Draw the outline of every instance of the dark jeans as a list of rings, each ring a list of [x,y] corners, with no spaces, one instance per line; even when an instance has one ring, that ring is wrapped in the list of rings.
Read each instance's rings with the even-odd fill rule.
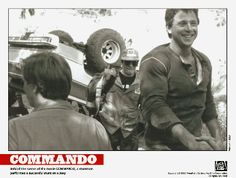
[[[138,142],[137,129],[134,129],[131,133],[131,134],[124,138],[120,128],[115,133],[111,135],[111,134],[108,133],[111,143],[113,150],[120,150],[133,151],[138,150]]]

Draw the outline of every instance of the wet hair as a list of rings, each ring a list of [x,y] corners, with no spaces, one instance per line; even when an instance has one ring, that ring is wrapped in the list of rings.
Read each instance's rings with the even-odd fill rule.
[[[23,76],[25,80],[28,84],[33,84],[37,86],[37,92],[39,92],[44,98],[53,99],[53,100],[58,99],[63,99],[63,100],[67,99],[71,89],[72,76],[70,67],[69,65],[63,57],[55,53],[49,52],[44,52],[40,53],[37,53],[30,56],[24,60],[23,71]]]
[[[165,16],[166,27],[168,28],[168,29],[172,27],[174,16],[180,11],[182,11],[186,13],[192,12],[196,15],[198,23],[198,24],[200,23],[198,15],[198,9],[166,9]],[[168,35],[171,39],[171,34],[168,33]]]

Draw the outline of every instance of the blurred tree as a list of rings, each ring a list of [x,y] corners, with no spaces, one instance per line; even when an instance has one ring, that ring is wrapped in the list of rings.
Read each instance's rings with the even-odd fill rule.
[[[111,9],[99,8],[83,8],[79,9],[71,9],[71,12],[73,16],[81,15],[83,17],[93,18],[97,19],[99,17],[108,16],[112,16],[113,14]],[[34,16],[35,14],[35,12],[36,10],[32,8],[27,9],[25,8],[21,10],[20,18],[25,19],[27,16],[28,13],[30,16]]]
[[[215,19],[214,19],[216,22],[216,26],[218,27],[222,27],[226,25],[226,9],[212,9],[211,11],[215,13],[216,15]]]
[[[35,9],[31,8],[27,9],[23,8],[25,9],[22,9],[20,16],[23,20],[24,19],[26,18],[26,14],[29,13],[30,16],[34,16],[35,14]]]
[[[227,86],[226,64],[226,60],[228,59],[219,59],[218,62],[220,64],[220,68],[218,70],[219,80],[215,81],[214,81],[213,85],[212,90],[214,97],[215,102],[218,115],[218,117],[222,130],[222,138],[226,141],[227,139],[227,98],[226,94]],[[215,13],[215,17],[214,19],[216,22],[216,27],[224,27],[227,25],[226,18],[226,9],[211,9],[210,11]],[[226,147],[226,142],[225,144]]]
[[[81,15],[83,17],[97,18],[103,16],[112,16],[112,14],[111,9],[107,9],[101,8],[103,9],[74,9],[77,14],[77,15]]]

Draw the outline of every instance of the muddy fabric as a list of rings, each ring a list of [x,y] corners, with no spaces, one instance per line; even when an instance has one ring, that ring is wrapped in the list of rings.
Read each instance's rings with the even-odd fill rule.
[[[140,101],[139,76],[137,73],[132,84],[124,86],[121,81],[119,74],[113,83],[112,87],[109,89],[103,97],[103,100],[101,104],[101,108],[99,112],[99,119],[109,134],[113,148],[116,150],[117,146],[121,146],[120,149],[128,149],[133,150],[133,149],[137,150],[138,139],[136,139],[136,133],[138,133],[133,131],[137,128],[138,122],[140,122],[141,115],[140,111],[138,107]],[[92,97],[88,97],[89,99],[87,103],[91,106],[95,106],[93,95]],[[135,141],[130,142],[124,146],[118,144],[125,143],[125,140],[130,140],[130,139]],[[90,84],[92,92],[92,88],[95,90],[95,83]],[[93,82],[97,83],[100,81],[95,79],[94,78]],[[119,135],[115,134],[119,129]],[[105,84],[104,88],[107,86]]]
[[[165,44],[154,49],[149,53],[143,57],[140,68],[141,82],[140,88],[141,88],[142,97],[143,117],[154,127],[148,127],[148,131],[146,132],[146,136],[149,141],[154,140],[159,140],[172,146],[175,142],[170,133],[170,129],[174,125],[179,123],[183,124],[185,128],[195,136],[200,136],[202,128],[202,121],[205,122],[217,117],[215,106],[211,90],[211,65],[209,59],[203,54],[192,48],[192,54],[198,61],[197,78],[193,81],[185,64],[180,57],[169,48],[169,44]]]

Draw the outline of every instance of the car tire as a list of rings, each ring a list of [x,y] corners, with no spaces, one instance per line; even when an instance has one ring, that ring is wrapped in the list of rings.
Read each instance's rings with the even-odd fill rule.
[[[59,38],[60,43],[66,44],[70,46],[74,45],[73,44],[73,39],[70,34],[64,31],[60,30],[55,30],[48,33],[51,34],[58,36]]]
[[[118,67],[120,66],[120,62],[121,54],[125,48],[125,44],[124,40],[120,34],[116,31],[111,29],[105,28],[97,31],[92,34],[87,41],[86,56],[87,69],[92,73],[96,73],[101,72],[109,65],[113,67]]]

